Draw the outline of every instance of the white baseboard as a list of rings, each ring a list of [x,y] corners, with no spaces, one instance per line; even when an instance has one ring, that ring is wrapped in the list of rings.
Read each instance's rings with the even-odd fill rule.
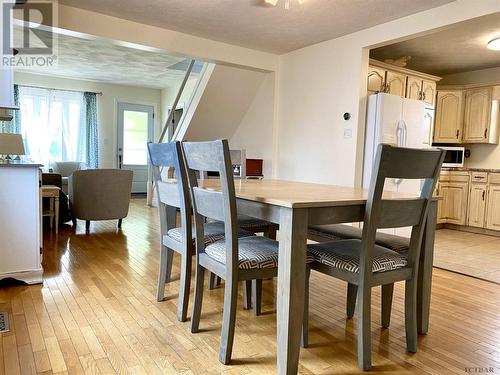
[[[43,268],[28,271],[18,272],[6,273],[0,274],[0,281],[7,278],[11,278],[17,280],[22,281],[30,285],[35,284],[39,284],[43,282]]]

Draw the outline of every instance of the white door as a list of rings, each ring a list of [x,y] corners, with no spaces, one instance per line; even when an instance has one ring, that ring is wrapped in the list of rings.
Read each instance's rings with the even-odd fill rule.
[[[117,154],[118,168],[125,169],[133,171],[133,176],[132,193],[147,193],[148,169],[147,142],[152,141],[154,118],[154,107],[152,106],[119,102],[117,108],[118,131],[117,144]]]

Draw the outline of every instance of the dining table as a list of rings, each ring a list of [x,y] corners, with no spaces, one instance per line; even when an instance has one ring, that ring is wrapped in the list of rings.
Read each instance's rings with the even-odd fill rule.
[[[247,215],[279,224],[279,247],[277,293],[277,374],[297,374],[298,368],[305,296],[306,253],[308,226],[315,225],[363,222],[368,191],[361,188],[268,179],[257,180],[243,179],[235,179],[235,190],[238,214]],[[438,198],[434,198],[430,205],[420,255],[417,298],[417,317],[419,334],[426,334],[428,330],[434,243]],[[220,179],[204,179],[199,182],[200,187],[207,189],[221,190]],[[392,199],[406,199],[416,197],[405,193],[384,191],[383,198]]]

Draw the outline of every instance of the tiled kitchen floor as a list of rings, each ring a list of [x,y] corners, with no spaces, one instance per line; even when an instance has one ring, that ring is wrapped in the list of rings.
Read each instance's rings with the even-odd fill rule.
[[[468,275],[495,282],[500,284],[500,237],[496,237],[465,232],[446,229],[441,229],[436,231],[434,266],[444,269]]]

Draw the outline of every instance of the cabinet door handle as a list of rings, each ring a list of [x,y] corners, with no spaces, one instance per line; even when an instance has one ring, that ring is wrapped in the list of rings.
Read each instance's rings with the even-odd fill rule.
[[[484,132],[484,137],[486,140],[487,136],[488,128],[486,128]]]
[[[457,129],[456,132],[456,138],[459,139],[459,129]]]
[[[483,189],[482,195],[482,199],[484,202],[485,198],[485,194],[487,192],[484,190]]]

